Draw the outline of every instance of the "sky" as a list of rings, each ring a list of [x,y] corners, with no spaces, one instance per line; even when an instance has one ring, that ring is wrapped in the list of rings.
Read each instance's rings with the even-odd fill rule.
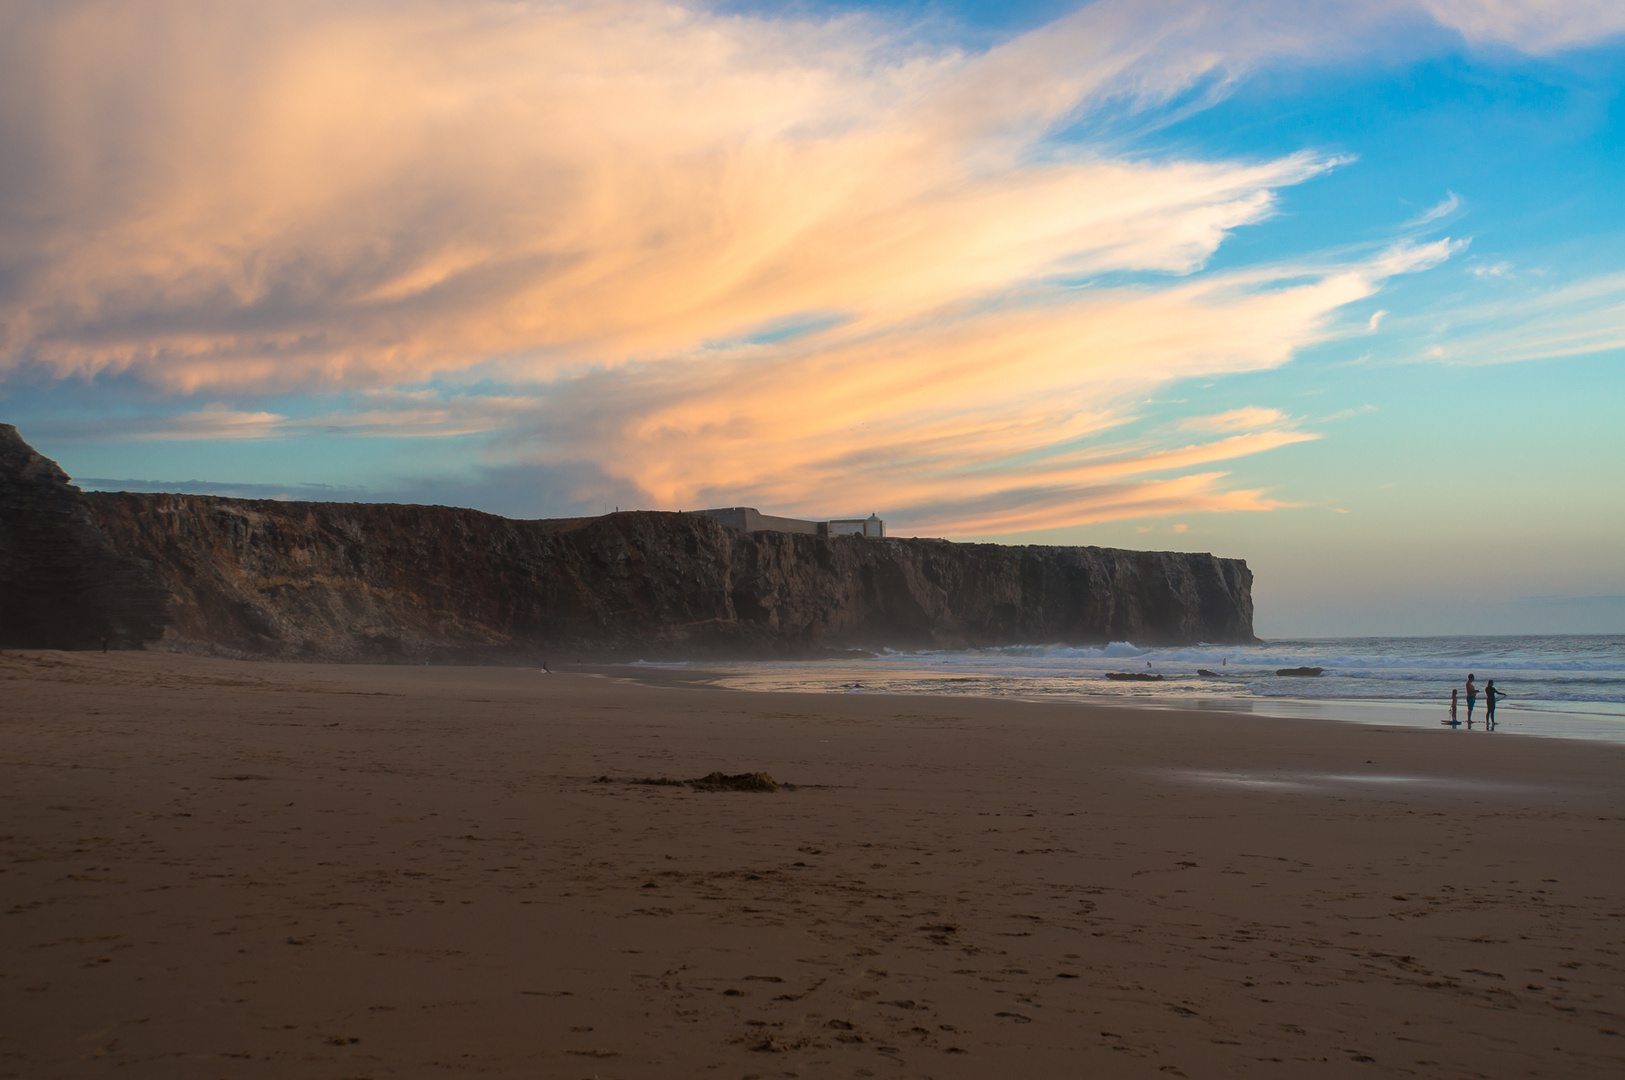
[[[522,518],[739,505],[811,519],[881,514],[893,535],[1199,551],[1247,559],[1255,574],[1256,628],[1264,637],[1625,631],[1625,5],[1612,0],[1241,0],[1063,3],[537,3],[514,0],[58,0],[0,0],[0,417],[89,489],[172,490],[257,497],[446,503]]]

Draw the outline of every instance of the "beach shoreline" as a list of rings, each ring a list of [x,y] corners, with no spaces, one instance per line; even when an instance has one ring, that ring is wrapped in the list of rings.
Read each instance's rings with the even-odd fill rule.
[[[1435,689],[1431,697],[1380,698],[1302,697],[1288,695],[1248,696],[1238,687],[1234,694],[1197,697],[1160,696],[1154,685],[1132,695],[1098,692],[1099,682],[1081,682],[1064,692],[1037,693],[1016,688],[991,691],[984,683],[954,692],[951,699],[966,696],[989,700],[1043,703],[1070,702],[1092,707],[1164,710],[1249,715],[1450,730],[1449,689]],[[940,696],[942,687],[894,689],[885,672],[867,674],[838,660],[816,666],[805,662],[701,661],[573,664],[565,669],[656,686],[759,692],[763,689],[826,693],[889,694],[896,696]],[[1529,702],[1515,699],[1501,704],[1494,730],[1484,727],[1484,709],[1476,709],[1469,724],[1465,699],[1458,708],[1456,730],[1501,736],[1517,735],[1625,743],[1625,718],[1619,705],[1582,702]],[[831,683],[831,669],[835,679],[866,679],[861,688],[845,689]],[[812,675],[801,679],[785,671],[797,668]]]
[[[1621,990],[1625,748],[1563,739],[1462,739],[1459,732],[1165,708],[890,694],[755,693],[520,668],[351,667],[226,661],[153,653],[0,655],[5,694],[4,1048],[0,1076],[415,1076],[448,1071],[520,1076],[1213,1076],[1609,1076],[1625,1067]],[[787,787],[772,793],[699,791],[677,782],[711,773],[767,772]]]

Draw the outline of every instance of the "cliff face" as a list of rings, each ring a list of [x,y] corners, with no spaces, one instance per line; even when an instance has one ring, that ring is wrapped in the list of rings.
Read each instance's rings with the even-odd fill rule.
[[[1252,641],[1251,575],[1244,562],[1199,555],[1080,548],[950,544],[942,541],[734,532],[703,516],[642,511],[567,521],[522,521],[446,507],[254,501],[198,496],[76,493],[87,529],[169,601],[166,638],[171,647],[217,649],[240,654],[335,660],[513,659],[580,653],[626,656],[807,654],[846,648],[954,647],[1129,640],[1143,644]]]
[[[96,521],[117,547],[150,561],[173,603],[171,636],[252,653],[356,659],[577,649],[631,655],[802,653],[849,647],[956,647],[1027,643],[1131,641],[1144,644],[1252,640],[1251,576],[1244,563],[1210,556],[1084,548],[963,545],[929,541],[735,532],[701,516],[637,511],[569,522],[518,521],[444,507],[266,502],[173,495],[85,495]]]
[[[10,425],[0,425],[0,648],[35,647],[74,649],[98,648],[104,639],[113,647],[135,647],[161,637],[167,597],[152,578],[150,568],[115,552],[107,536],[97,529],[79,491],[55,463],[34,451]]]

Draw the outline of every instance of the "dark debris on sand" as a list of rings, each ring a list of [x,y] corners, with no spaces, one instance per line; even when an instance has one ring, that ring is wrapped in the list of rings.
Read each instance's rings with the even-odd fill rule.
[[[649,777],[629,782],[634,784],[657,786],[688,786],[697,791],[718,792],[722,791],[775,792],[783,788],[793,790],[793,785],[780,785],[766,772],[731,774],[714,771],[704,777],[685,780],[681,780],[665,777]],[[609,777],[600,777],[597,782],[609,782]]]
[[[687,781],[697,791],[731,791],[774,792],[779,790],[779,786],[770,775],[764,772],[729,774],[714,771],[707,776]]]

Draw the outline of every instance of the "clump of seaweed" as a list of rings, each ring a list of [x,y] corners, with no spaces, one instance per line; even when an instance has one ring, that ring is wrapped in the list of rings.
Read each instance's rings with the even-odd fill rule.
[[[729,774],[715,771],[703,777],[683,780],[663,776],[629,780],[623,782],[638,785],[680,787],[691,787],[697,791],[717,792],[722,791],[775,792],[781,790],[796,790],[795,785],[776,783],[770,775],[764,772]],[[612,779],[607,776],[600,776],[594,783],[612,783]]]
[[[725,774],[719,771],[715,771],[704,777],[687,781],[696,791],[727,791],[776,792],[780,788],[770,775],[764,772],[733,774]]]

